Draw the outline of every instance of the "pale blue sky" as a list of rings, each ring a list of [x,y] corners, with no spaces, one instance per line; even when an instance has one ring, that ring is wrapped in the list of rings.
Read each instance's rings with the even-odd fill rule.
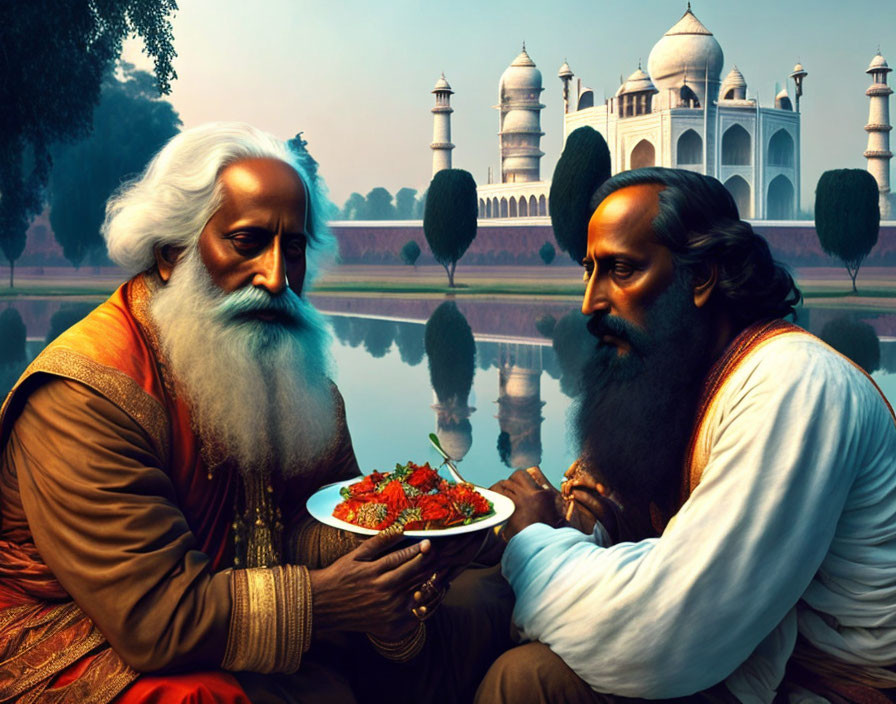
[[[302,130],[339,206],[353,190],[365,194],[374,186],[426,188],[431,174],[432,87],[443,70],[452,87],[454,167],[469,169],[478,183],[486,182],[488,166],[498,170],[496,99],[499,76],[519,52],[522,40],[544,77],[542,124],[542,178],[550,178],[562,145],[562,96],[557,71],[564,58],[599,100],[617,89],[620,75],[628,76],[642,59],[645,66],[652,46],[683,14],[687,3],[679,0],[556,0],[552,3],[502,0],[397,0],[263,1],[199,0],[183,0],[174,21],[177,79],[170,98],[187,128],[211,120],[245,120],[287,139]],[[798,59],[808,72],[801,107],[803,123],[803,208],[812,202],[816,180],[826,168],[864,168],[869,77],[864,73],[879,44],[890,65],[896,67],[896,3],[892,0],[814,0],[810,2],[693,0],[691,9],[721,43],[725,58],[723,77],[736,63],[748,82],[748,95],[768,106]],[[125,58],[138,58],[139,46],[129,43]]]

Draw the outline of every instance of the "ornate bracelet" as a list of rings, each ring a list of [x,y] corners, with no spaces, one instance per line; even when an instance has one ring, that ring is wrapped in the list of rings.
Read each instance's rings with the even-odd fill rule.
[[[421,621],[413,633],[397,642],[384,641],[368,633],[367,637],[379,653],[387,659],[396,662],[406,662],[418,655],[426,642],[426,625]]]

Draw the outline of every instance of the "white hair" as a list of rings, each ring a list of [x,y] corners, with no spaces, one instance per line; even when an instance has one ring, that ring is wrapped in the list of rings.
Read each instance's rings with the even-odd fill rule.
[[[154,265],[154,248],[166,245],[193,247],[208,221],[221,205],[222,193],[219,176],[225,167],[239,160],[250,158],[273,158],[283,161],[295,169],[306,188],[306,221],[308,237],[308,271],[305,278],[310,282],[335,255],[338,246],[326,224],[334,211],[321,178],[316,175],[316,164],[308,152],[292,150],[284,141],[244,123],[230,122],[212,122],[184,131],[172,138],[151,161],[140,176],[122,186],[107,202],[105,219],[101,229],[111,259],[133,275]]]

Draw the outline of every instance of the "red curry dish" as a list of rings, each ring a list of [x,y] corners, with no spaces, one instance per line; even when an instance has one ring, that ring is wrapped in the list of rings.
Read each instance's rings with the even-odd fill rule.
[[[342,488],[340,492],[344,500],[334,508],[333,517],[367,529],[382,530],[398,522],[407,530],[443,529],[471,523],[494,513],[492,504],[470,484],[458,484],[444,479],[427,463],[423,466],[409,462],[405,465],[396,465],[394,472],[384,473],[374,471],[357,482]]]

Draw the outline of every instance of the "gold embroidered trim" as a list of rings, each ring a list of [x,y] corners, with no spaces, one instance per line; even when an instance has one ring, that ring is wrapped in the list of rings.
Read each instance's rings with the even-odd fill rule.
[[[46,373],[80,382],[97,391],[123,410],[145,430],[164,459],[169,455],[169,443],[167,414],[162,404],[148,393],[136,382],[125,373],[97,362],[79,353],[63,348],[52,348],[41,355],[26,369],[26,374]]]
[[[352,534],[320,523],[309,516],[296,526],[292,531],[286,544],[284,555],[284,561],[304,565],[314,569],[322,568],[328,566],[355,548],[358,544]]]
[[[286,565],[277,567],[236,570],[231,571],[232,610],[227,645],[221,667],[226,670],[268,673],[276,672],[293,673],[299,668],[302,654],[310,647],[311,629],[311,603],[310,580],[306,567]]]

